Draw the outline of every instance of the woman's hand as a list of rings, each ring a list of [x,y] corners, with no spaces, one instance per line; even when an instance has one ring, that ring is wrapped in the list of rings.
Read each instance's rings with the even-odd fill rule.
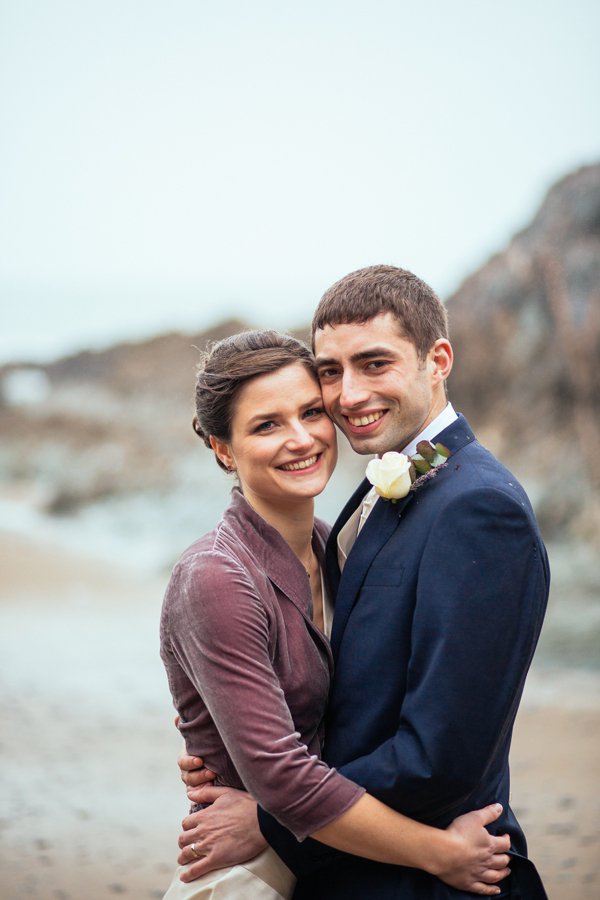
[[[508,835],[497,837],[490,835],[484,826],[493,823],[502,812],[502,806],[497,803],[481,809],[470,812],[455,819],[444,833],[450,838],[448,850],[443,852],[442,858],[435,867],[435,874],[442,880],[456,888],[488,896],[492,896],[500,892],[497,883],[511,874],[508,866],[510,859],[507,853],[510,847],[510,839]]]

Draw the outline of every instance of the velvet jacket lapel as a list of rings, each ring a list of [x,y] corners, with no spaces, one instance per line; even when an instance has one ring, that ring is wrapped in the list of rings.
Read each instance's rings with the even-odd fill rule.
[[[310,584],[306,576],[306,571],[302,565],[278,531],[270,525],[248,504],[239,488],[233,488],[230,505],[223,515],[223,523],[233,531],[236,541],[241,543],[270,580],[294,605],[302,615],[313,638],[322,644],[327,654],[330,672],[333,673],[333,661],[329,641],[312,620],[313,608]],[[325,545],[325,524],[316,522],[313,532],[313,547],[320,565],[324,565]]]
[[[381,548],[389,539],[399,524],[402,514],[415,496],[412,491],[404,498],[396,503],[378,499],[349,555],[341,575],[337,559],[337,535],[348,519],[359,505],[372,485],[365,479],[347,503],[335,524],[327,543],[327,571],[335,603],[331,643],[335,661],[337,656],[346,622],[358,598],[361,587],[370,565]],[[450,458],[467,444],[474,440],[474,435],[464,417],[460,413],[457,419],[434,439],[445,445],[450,452]],[[422,488],[433,489],[435,479]]]

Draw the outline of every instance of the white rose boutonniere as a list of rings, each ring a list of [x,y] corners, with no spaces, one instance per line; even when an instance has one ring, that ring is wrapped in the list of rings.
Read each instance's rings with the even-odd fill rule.
[[[417,446],[417,454],[412,457],[393,451],[384,453],[381,458],[372,459],[366,467],[366,476],[379,496],[394,503],[436,476],[439,470],[446,467],[450,452],[445,446],[439,443],[433,445],[426,441],[421,441]]]
[[[411,461],[409,457],[401,453],[391,451],[383,454],[381,458],[374,459],[369,462],[366,469],[366,477],[374,487],[377,494],[385,499],[394,501],[405,497],[410,490],[412,482],[410,473]]]

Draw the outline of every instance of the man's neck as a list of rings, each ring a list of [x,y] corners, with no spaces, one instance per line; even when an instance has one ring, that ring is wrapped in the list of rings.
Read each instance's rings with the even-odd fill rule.
[[[447,402],[444,408],[404,447],[399,451],[410,457],[417,453],[417,444],[422,440],[426,440],[430,441],[438,435],[443,430],[456,420],[457,415],[453,408],[451,403]]]

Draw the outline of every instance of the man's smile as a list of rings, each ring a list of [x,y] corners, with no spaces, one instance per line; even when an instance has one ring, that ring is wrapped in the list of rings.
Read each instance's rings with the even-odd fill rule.
[[[370,424],[380,419],[384,415],[384,411],[379,411],[374,413],[364,414],[358,417],[347,416],[348,420],[352,425],[357,426],[362,426]]]
[[[352,432],[364,434],[376,430],[381,419],[387,414],[388,410],[378,410],[372,412],[364,413],[360,415],[342,415]]]

